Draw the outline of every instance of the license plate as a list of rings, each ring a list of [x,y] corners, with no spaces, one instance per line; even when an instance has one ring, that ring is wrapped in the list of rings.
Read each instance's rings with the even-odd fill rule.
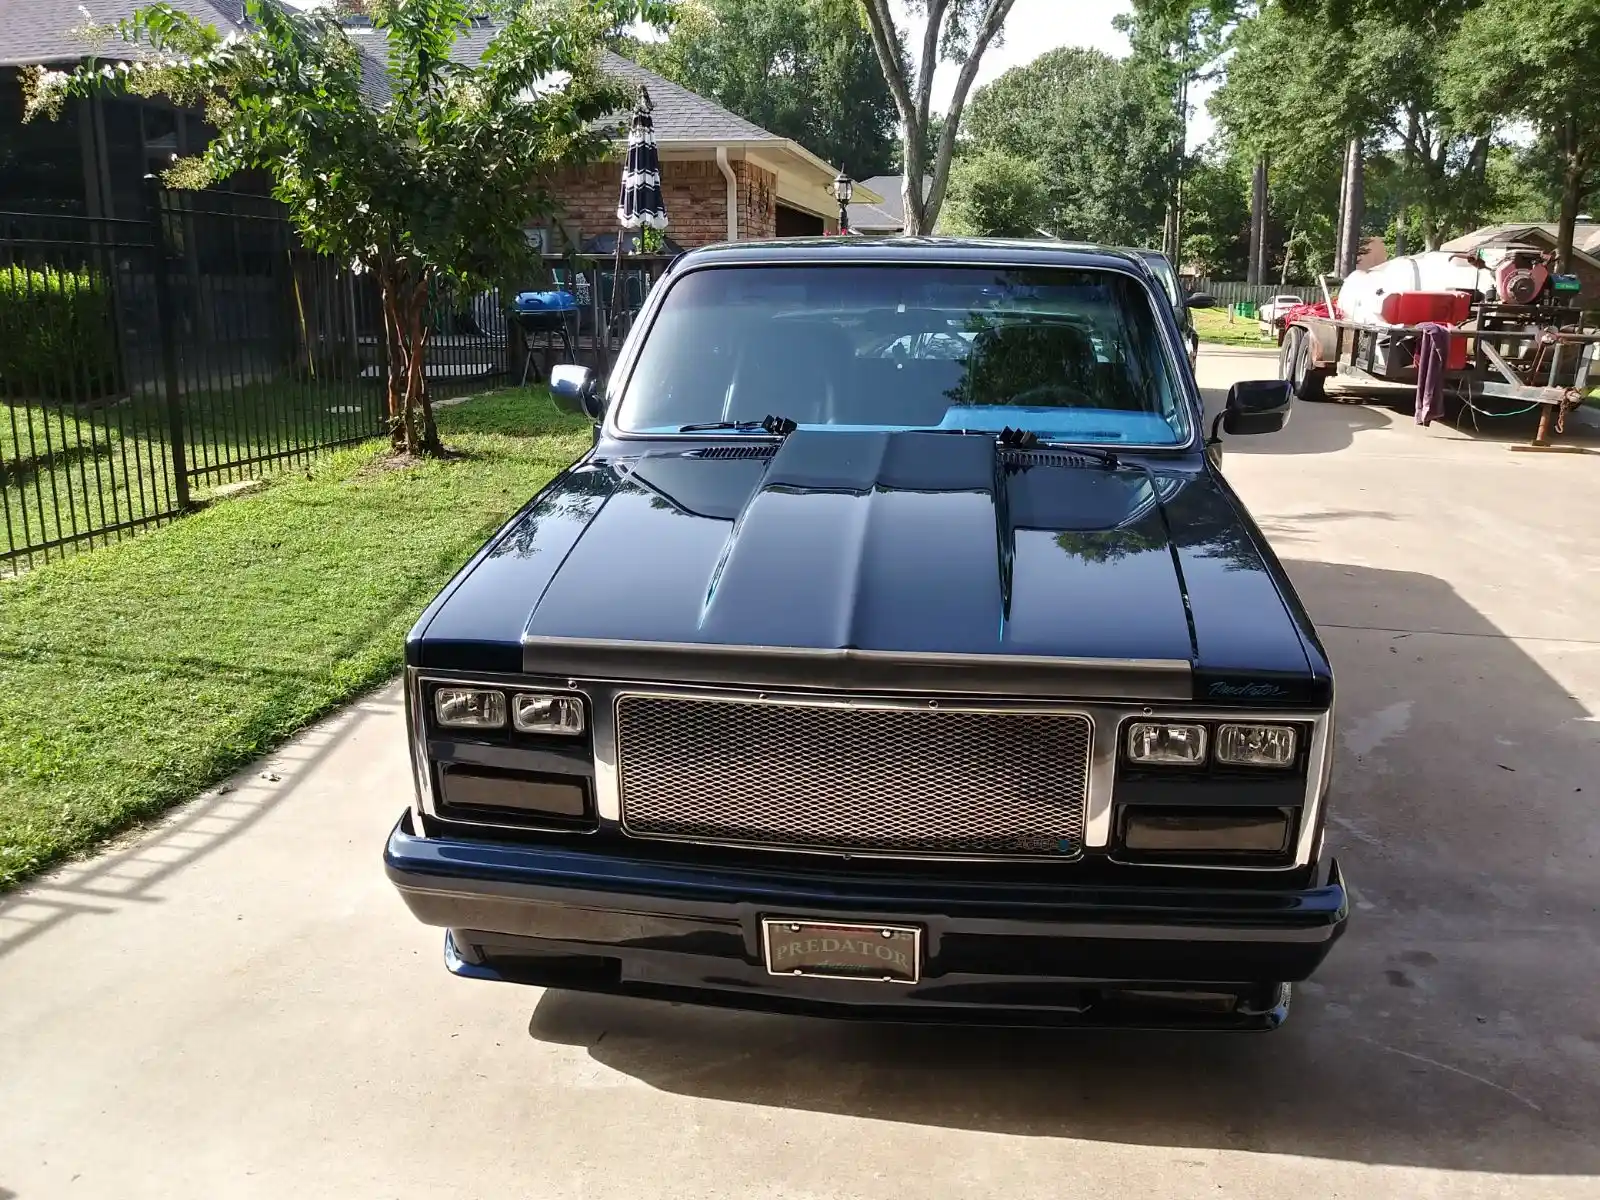
[[[914,984],[919,981],[922,932],[920,928],[890,925],[865,925],[769,918],[762,920],[767,968],[773,975],[804,976],[906,984]]]

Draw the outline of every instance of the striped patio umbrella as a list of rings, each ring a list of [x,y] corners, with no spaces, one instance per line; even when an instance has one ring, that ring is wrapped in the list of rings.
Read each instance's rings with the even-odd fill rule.
[[[653,106],[646,88],[641,85],[631,125],[617,214],[621,230],[635,230],[647,227],[663,231],[669,225],[661,188],[660,162],[653,129]]]
[[[610,315],[606,330],[608,355],[611,333],[624,334],[622,263],[627,231],[648,228],[664,230],[668,223],[661,187],[660,162],[653,129],[652,104],[647,89],[641,84],[632,118],[617,213],[620,228],[615,250]]]

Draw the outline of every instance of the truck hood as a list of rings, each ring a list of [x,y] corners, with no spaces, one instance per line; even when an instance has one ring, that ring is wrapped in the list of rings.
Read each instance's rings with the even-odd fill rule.
[[[988,436],[801,430],[780,444],[736,443],[586,463],[567,473],[514,522],[443,602],[424,631],[423,657],[459,666],[464,645],[502,646],[513,637],[524,649],[522,669],[554,674],[579,671],[585,647],[627,660],[659,646],[711,654],[733,648],[811,652],[856,652],[928,659],[1089,660],[1183,665],[1185,696],[1196,671],[1266,699],[1297,699],[1310,670],[1297,615],[1234,498],[1204,471],[1151,472],[1129,464],[1113,468],[1063,452],[997,450]]]

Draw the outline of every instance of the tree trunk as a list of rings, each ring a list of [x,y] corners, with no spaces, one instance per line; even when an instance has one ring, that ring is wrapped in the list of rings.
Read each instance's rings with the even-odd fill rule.
[[[1262,282],[1265,269],[1266,215],[1267,201],[1267,162],[1265,156],[1259,156],[1255,165],[1252,184],[1251,215],[1251,226],[1247,280],[1250,284],[1258,285]]]
[[[1179,124],[1174,146],[1174,168],[1173,189],[1164,229],[1164,252],[1175,267],[1180,263],[1184,197],[1183,192],[1187,145],[1187,113],[1190,72],[1186,64],[1180,73],[1176,98],[1176,108]],[[1186,63],[1189,52],[1189,34],[1186,27],[1183,54]]]
[[[1342,266],[1345,260],[1348,223],[1347,207],[1349,196],[1350,155],[1347,142],[1341,168],[1341,175],[1337,195],[1334,229],[1335,235],[1335,248],[1330,270],[1332,274],[1343,276]]]
[[[932,80],[939,61],[939,50],[950,0],[929,0],[924,9],[925,21],[922,49],[915,78],[915,96],[906,73],[901,41],[890,0],[865,0],[863,10],[881,69],[892,93],[903,130],[904,161],[902,193],[905,204],[904,234],[915,236],[933,232],[943,203],[961,115],[986,50],[1000,31],[1016,0],[986,0],[976,17],[969,49],[961,64],[938,145],[932,148],[931,170],[924,153],[931,117]],[[922,193],[925,177],[929,182],[926,199]]]
[[[1402,202],[1397,211],[1396,218],[1395,257],[1404,257],[1407,252],[1406,206]]]
[[[926,166],[919,148],[913,156],[910,147],[913,139],[921,140],[919,135],[908,128],[906,135],[905,168],[902,178],[902,197],[905,220],[902,232],[908,236],[920,236],[926,232],[924,228],[924,208],[921,187],[912,185],[914,180],[919,181],[925,177]]]
[[[1436,216],[1430,203],[1424,203],[1421,208],[1419,224],[1425,251],[1431,252],[1439,250],[1442,240],[1442,234]]]
[[[1352,159],[1352,174],[1350,184],[1350,201],[1348,219],[1350,228],[1349,267],[1351,272],[1357,269],[1362,252],[1363,238],[1362,234],[1365,215],[1364,160],[1364,144],[1361,138],[1352,139],[1351,149]]]
[[[1570,273],[1578,211],[1583,198],[1584,166],[1579,145],[1575,120],[1569,115],[1563,126],[1561,139],[1563,155],[1563,181],[1557,243],[1556,272],[1563,274]]]
[[[388,343],[387,392],[391,442],[395,451],[416,455],[435,455],[443,453],[426,388],[425,357],[428,278],[414,279],[408,269],[393,266],[385,271],[382,281],[385,328]]]
[[[405,410],[404,381],[406,367],[401,315],[399,308],[400,284],[393,267],[385,267],[380,277],[380,287],[385,333],[385,357],[386,411],[391,442],[396,451],[404,449],[403,427]]]
[[[1562,274],[1571,273],[1576,221],[1582,198],[1583,171],[1569,160],[1564,170],[1560,215],[1558,229],[1556,271]]]
[[[1347,142],[1340,202],[1340,223],[1338,233],[1338,248],[1334,270],[1341,278],[1353,273],[1360,250],[1360,238],[1364,206],[1363,172],[1364,168],[1362,138],[1356,137]]]
[[[1290,234],[1285,246],[1285,251],[1280,276],[1280,289],[1286,289],[1288,275],[1296,242],[1298,238],[1301,214],[1301,210],[1297,208],[1294,219],[1291,224]]]

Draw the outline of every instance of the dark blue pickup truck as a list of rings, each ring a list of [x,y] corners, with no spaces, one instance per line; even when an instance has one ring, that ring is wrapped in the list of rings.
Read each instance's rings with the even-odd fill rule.
[[[595,420],[594,448],[541,491],[475,556],[422,615],[407,643],[406,693],[416,793],[387,842],[386,869],[416,917],[445,930],[446,965],[465,977],[789,1012],[915,1020],[1263,1029],[1283,1021],[1291,984],[1314,972],[1344,928],[1348,904],[1338,865],[1322,852],[1332,743],[1333,676],[1317,635],[1265,540],[1219,472],[1221,436],[1274,432],[1291,403],[1281,382],[1238,383],[1209,430],[1172,306],[1137,255],[1044,243],[835,239],[716,246],[683,255],[653,290],[603,393],[582,367],[553,372],[557,400]]]

